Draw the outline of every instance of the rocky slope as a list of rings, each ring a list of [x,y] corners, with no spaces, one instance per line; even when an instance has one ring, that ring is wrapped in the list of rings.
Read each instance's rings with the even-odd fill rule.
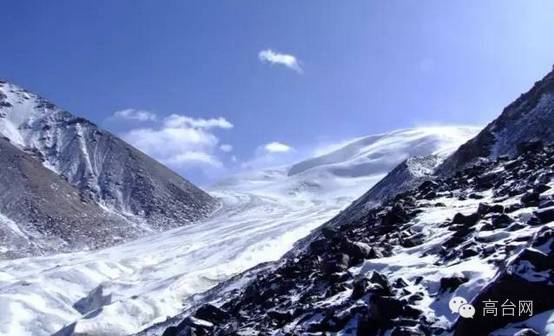
[[[65,180],[46,168],[32,155],[21,151],[4,138],[0,138],[0,160],[1,164],[0,181],[2,188],[0,195],[1,212],[3,220],[0,226],[0,255],[10,258],[45,252],[66,250],[70,248],[97,247],[110,245],[125,238],[137,237],[138,230],[132,228],[123,218],[105,212],[93,202],[85,200],[80,196],[78,191]]]
[[[7,164],[18,165],[22,157],[31,158],[63,179],[74,188],[69,194],[77,193],[83,202],[89,207],[95,206],[97,214],[104,213],[105,218],[120,217],[114,226],[114,241],[118,240],[118,231],[127,232],[119,238],[133,237],[140,233],[163,230],[182,225],[203,217],[214,209],[216,202],[213,198],[167,168],[121,140],[87,120],[73,115],[38,96],[7,82],[0,82],[0,134],[9,141],[12,150],[16,149],[23,154],[11,156],[12,161],[0,160],[0,173],[3,177],[2,192],[10,191],[14,194],[5,194],[0,205],[0,212],[18,225],[41,227],[43,240],[41,244],[46,246],[47,235],[64,240],[70,233],[55,224],[82,213],[83,218],[88,213],[75,206],[70,209],[57,209],[56,217],[32,218],[31,212],[46,213],[53,210],[45,208],[49,202],[36,202],[24,213],[5,202],[18,198],[16,186],[12,185],[6,170]],[[88,225],[89,235],[83,242],[97,247],[96,238],[102,235],[98,231],[107,224],[95,221]],[[50,174],[29,175],[23,183],[44,185],[48,182],[38,180]],[[53,195],[53,200],[63,195]]]
[[[507,154],[513,154],[517,151],[516,144],[537,138],[547,142],[554,142],[554,132],[551,131],[554,124],[554,70],[534,85],[531,89],[505,108],[501,115],[480,132],[477,136],[466,143],[442,164],[438,171],[442,174],[448,174],[473,163],[481,158],[496,157]]]
[[[330,333],[341,335],[457,335],[484,334],[504,335],[503,327],[524,329],[531,314],[483,318],[484,300],[492,299],[498,302],[530,300],[534,302],[533,314],[554,314],[554,263],[554,180],[554,148],[533,144],[513,158],[502,157],[495,161],[481,162],[446,179],[423,182],[419,187],[403,193],[373,209],[362,219],[343,222],[335,227],[326,227],[309,238],[309,244],[292,251],[272,267],[262,266],[254,280],[241,289],[230,290],[199,307],[179,324],[165,330],[164,335],[322,335]],[[465,319],[449,311],[448,302],[455,296],[464,297],[475,306],[477,313],[473,319]],[[528,335],[545,334],[542,328]]]
[[[437,167],[440,162],[429,157],[406,161],[355,203],[321,228],[300,242],[277,263],[262,266],[243,275],[255,279],[240,287],[243,276],[223,284],[212,292],[205,294],[203,304],[184,312],[180,321],[173,320],[146,331],[145,335],[394,335],[554,335],[554,230],[554,147],[542,145],[553,141],[554,101],[552,97],[554,74],[550,74],[505,109],[501,116]],[[455,297],[462,297],[472,304],[476,313],[473,318],[464,318],[449,309],[449,301]],[[497,311],[514,304],[518,309],[521,301],[532,301],[533,313],[518,310],[515,314],[501,315]],[[485,304],[497,303],[496,316],[486,316]],[[385,198],[374,202],[376,196]]]

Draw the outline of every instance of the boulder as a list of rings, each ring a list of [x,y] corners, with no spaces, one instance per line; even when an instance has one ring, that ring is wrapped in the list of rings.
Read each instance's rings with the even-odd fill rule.
[[[338,272],[342,272],[348,269],[350,261],[350,257],[344,253],[338,253],[340,254],[333,255],[324,260],[321,266],[322,272],[326,274],[330,274]]]
[[[231,316],[227,312],[213,305],[209,304],[205,304],[198,308],[194,316],[199,319],[207,321],[216,324],[218,324],[228,319]]]
[[[476,224],[479,221],[480,217],[478,213],[474,213],[466,216],[460,213],[457,213],[452,220],[452,224],[462,224],[466,226],[472,226]]]
[[[507,227],[512,223],[515,221],[509,216],[505,214],[501,214],[501,215],[494,216],[492,219],[492,224],[493,224],[495,228],[503,228]]]
[[[367,244],[360,242],[354,242],[347,240],[341,244],[341,251],[347,254],[351,257],[355,259],[365,259],[370,258],[372,252],[372,248]]]
[[[462,276],[453,276],[451,277],[444,277],[440,279],[440,290],[441,292],[445,292],[447,291],[452,292],[456,290],[459,286],[468,281],[468,279]]]
[[[538,209],[538,210],[534,212],[534,215],[544,224],[554,221],[554,207],[550,207],[546,208]]]
[[[524,194],[521,199],[521,203],[526,207],[538,206],[539,205],[540,195],[539,193],[533,192],[528,192]]]

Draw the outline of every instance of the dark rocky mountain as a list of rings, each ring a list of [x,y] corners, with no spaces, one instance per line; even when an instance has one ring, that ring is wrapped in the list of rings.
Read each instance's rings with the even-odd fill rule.
[[[412,157],[405,160],[397,166],[367,192],[356,200],[352,204],[333,219],[330,224],[336,223],[340,223],[344,220],[363,217],[374,207],[383,201],[392,197],[399,193],[406,191],[417,186],[425,180],[433,176],[434,171],[444,158],[438,155],[432,155],[417,157]]]
[[[140,232],[123,217],[108,213],[99,207],[96,203],[81,196],[79,191],[62,178],[42,165],[36,157],[20,150],[4,138],[0,138],[0,185],[2,189],[0,196],[0,205],[1,211],[0,224],[0,258],[10,258],[75,249],[92,248],[111,245],[122,240],[138,236]]]
[[[144,335],[400,335],[553,335],[554,292],[554,147],[550,144],[554,139],[554,74],[550,74],[505,109],[501,116],[490,124],[476,137],[464,145],[436,169],[437,162],[422,163],[422,174],[410,174],[410,160],[402,164],[348,209],[301,241],[278,262],[263,265],[233,279],[204,294],[196,307],[182,314],[179,321],[173,319],[144,331]],[[516,314],[486,316],[485,304],[492,301],[499,306],[532,301],[532,312],[518,310]],[[465,298],[476,310],[474,318],[465,318],[449,308],[449,301],[455,297]],[[383,200],[373,201],[372,195],[386,196]]]
[[[554,142],[554,134],[552,126],[554,125],[554,69],[541,80],[535,83],[531,89],[505,108],[500,116],[488,125],[475,137],[462,146],[442,164],[438,171],[442,174],[449,174],[469,165],[482,158],[495,157],[515,153],[517,144],[537,138],[547,142]]]
[[[118,237],[118,231],[127,232],[120,240],[142,233],[165,230],[183,225],[204,217],[214,209],[217,202],[206,193],[172,171],[120,139],[83,118],[76,117],[38,96],[7,82],[0,82],[0,135],[9,140],[11,149],[29,154],[25,158],[35,160],[54,174],[58,175],[69,184],[84,202],[98,208],[97,213],[104,213],[106,218],[120,217],[113,233],[114,237]],[[0,204],[0,212],[18,225],[25,226],[37,220],[25,214],[15,212],[5,204]],[[66,220],[81,212],[67,209],[68,213],[58,209],[56,218]],[[3,194],[7,190],[17,191],[6,176],[0,188]],[[55,228],[57,220],[52,219],[39,225],[50,228],[53,232],[61,230],[61,226]],[[89,226],[91,237],[94,241],[95,230],[99,230],[107,224],[98,222]],[[5,174],[7,164],[20,164],[3,160],[0,163],[0,174]],[[41,185],[47,181],[37,181],[38,176],[29,176],[28,182]],[[28,206],[28,211],[48,212],[50,209],[34,209]],[[47,201],[34,203],[34,206],[46,206]],[[5,199],[15,199],[18,195],[5,195]],[[14,160],[19,160],[19,156],[13,155]],[[52,195],[54,199],[63,195]],[[62,236],[51,234],[58,238]]]

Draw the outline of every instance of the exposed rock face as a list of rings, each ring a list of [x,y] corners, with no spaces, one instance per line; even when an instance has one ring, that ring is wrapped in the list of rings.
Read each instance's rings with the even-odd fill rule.
[[[0,138],[0,185],[2,189],[0,196],[0,212],[11,225],[0,225],[0,239],[4,257],[19,257],[27,255],[69,250],[75,248],[92,248],[110,245],[123,239],[136,237],[139,232],[135,229],[122,217],[105,212],[92,201],[81,197],[80,192],[62,178],[43,166],[35,157],[18,149],[5,138]]]
[[[335,218],[334,217],[333,222],[340,222],[343,218],[362,217],[373,207],[383,201],[395,196],[397,194],[408,190],[418,186],[425,180],[433,178],[434,169],[442,162],[443,157],[436,155],[430,155],[423,157],[413,157],[406,160],[401,163],[389,173],[366,193],[359,198],[350,206]]]
[[[78,193],[77,199],[81,199],[92,207],[97,206],[96,214],[104,213],[106,220],[98,220],[89,224],[90,238],[83,240],[83,244],[97,246],[95,230],[106,227],[110,217],[121,217],[118,225],[113,225],[112,235],[116,241],[136,236],[142,232],[157,231],[184,225],[205,216],[215,208],[216,201],[207,194],[167,168],[108,132],[99,128],[84,118],[76,117],[38,96],[9,83],[1,82],[0,87],[0,135],[9,140],[11,151],[17,150],[64,179],[73,189],[70,194]],[[19,225],[25,225],[39,221],[53,233],[69,229],[60,223],[58,228],[56,223],[75,216],[81,212],[74,210],[64,212],[60,208],[52,221],[36,220],[0,203],[0,212]],[[39,208],[50,201],[45,200],[28,206],[27,211],[47,212],[52,210]],[[0,187],[2,192],[14,186],[8,186],[9,180]],[[36,181],[38,177],[30,176],[34,183],[43,183]],[[2,171],[7,161],[3,160],[0,165]],[[60,198],[64,195],[52,195],[52,199]],[[61,238],[57,233],[50,238]],[[18,195],[5,195],[6,199]],[[121,230],[126,235],[118,235]]]
[[[481,158],[495,158],[507,154],[515,154],[517,150],[517,144],[529,142],[534,139],[539,139],[545,142],[554,142],[554,132],[551,131],[554,124],[554,71],[552,71],[530,89],[527,93],[523,94],[515,101],[506,107],[500,116],[492,122],[475,137],[462,146],[442,164],[438,171],[442,174],[449,174],[469,165]]]
[[[425,182],[371,209],[361,218],[345,218],[314,233],[271,268],[262,268],[255,278],[244,287],[217,297],[217,289],[208,295],[217,298],[217,309],[210,308],[220,319],[215,319],[201,310],[193,315],[195,319],[209,319],[200,326],[186,319],[180,324],[169,329],[167,335],[214,335],[245,334],[320,335],[337,332],[347,335],[457,335],[486,334],[512,323],[524,320],[530,316],[510,316],[490,322],[478,316],[483,308],[482,302],[491,296],[496,300],[534,300],[534,315],[553,310],[554,256],[554,238],[552,217],[541,214],[539,206],[554,199],[550,188],[554,183],[554,147],[547,146],[538,151],[522,153],[511,158],[480,162],[445,179]],[[455,296],[473,298],[477,313],[474,319],[464,319],[449,310],[448,301]],[[538,204],[525,204],[526,189],[538,193]],[[480,178],[486,173],[494,173],[485,182]],[[476,192],[486,196],[480,198],[468,197]],[[504,209],[518,208],[508,214]]]

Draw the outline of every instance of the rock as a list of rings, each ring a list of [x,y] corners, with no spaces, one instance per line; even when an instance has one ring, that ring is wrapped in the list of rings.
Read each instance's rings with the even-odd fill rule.
[[[268,312],[267,310],[267,315],[273,320],[274,320],[279,324],[283,324],[289,322],[294,319],[294,315],[292,311],[288,310],[287,311],[275,310],[269,310]]]
[[[368,245],[364,243],[360,242],[352,242],[347,240],[342,243],[341,251],[347,254],[351,257],[355,259],[363,259],[370,258],[372,254],[372,248]]]
[[[393,287],[396,288],[403,288],[409,285],[407,283],[404,279],[400,278],[397,278],[393,284]]]
[[[96,286],[96,288],[89,292],[87,296],[77,301],[73,306],[73,308],[83,315],[96,310],[104,306],[111,304],[112,300],[112,296],[111,293],[104,296],[104,289],[102,285]]]
[[[390,295],[391,293],[389,287],[384,287],[380,284],[371,282],[368,278],[364,277],[360,277],[355,279],[353,283],[352,293],[351,297],[353,300],[357,300],[361,298],[366,294],[370,293],[381,296]]]
[[[368,257],[368,259],[374,259],[383,258],[384,256],[384,255],[380,249],[374,248],[372,247]]]
[[[538,210],[534,212],[534,215],[544,224],[554,221],[554,207],[548,207],[550,208],[546,208],[538,209]]]
[[[537,206],[539,205],[539,200],[540,194],[535,192],[528,192],[524,194],[521,199],[521,203],[526,207]]]
[[[551,253],[554,252],[554,246],[552,246],[552,241],[554,237],[554,229],[550,228],[543,228],[537,234],[533,242],[532,247],[540,249],[541,246],[544,245],[550,241],[551,243],[550,249]]]
[[[358,320],[358,323],[356,327],[356,336],[363,336],[378,335],[378,331],[382,326],[384,322],[381,317],[378,307],[374,304],[370,304],[362,315]]]
[[[179,331],[180,330],[176,328],[178,327],[173,326],[169,327],[163,332],[162,336],[178,336]]]
[[[484,288],[472,302],[477,312],[483,311],[485,300],[492,300],[501,304],[507,300],[517,305],[520,300],[532,301],[532,313],[517,314],[513,316],[500,315],[494,318],[477,313],[473,319],[459,319],[455,325],[454,336],[475,335],[486,335],[508,324],[526,320],[532,315],[537,315],[554,307],[554,286],[551,285],[550,275],[554,270],[554,250],[545,248],[545,244],[554,245],[554,230],[546,229],[537,234],[531,243],[532,248],[527,248],[507,265],[504,270],[496,277],[495,281]]]
[[[479,220],[480,217],[478,213],[474,213],[467,216],[464,215],[460,213],[457,213],[452,220],[453,225],[454,224],[462,224],[466,226],[472,226],[476,224]]]
[[[482,199],[485,197],[481,194],[477,193],[473,193],[469,194],[468,198],[473,199]]]
[[[393,208],[389,211],[388,211],[382,219],[382,224],[385,225],[391,225],[400,224],[408,222],[409,219],[407,214],[403,207],[398,203],[393,206]]]
[[[390,286],[387,277],[382,274],[376,271],[372,271],[372,273],[369,279],[372,282],[380,285],[384,288],[390,288]]]
[[[492,224],[487,222],[483,224],[480,230],[481,231],[491,231],[495,229],[495,226]]]
[[[339,236],[339,232],[335,229],[331,227],[327,226],[325,226],[321,228],[321,232],[326,239],[332,240],[338,237]]]
[[[493,187],[495,182],[498,180],[498,173],[487,173],[477,178],[476,181],[477,186],[480,190],[489,189]]]
[[[429,191],[434,189],[440,185],[436,182],[431,180],[425,180],[417,189],[423,192],[429,192]]]
[[[461,257],[464,259],[474,256],[479,254],[479,250],[476,247],[472,246],[473,247],[469,247],[462,249],[462,253]]]
[[[490,213],[503,213],[504,211],[504,206],[497,204],[491,206],[491,205],[484,203],[479,203],[477,213],[481,215],[484,215]]]
[[[431,200],[437,198],[437,193],[435,191],[431,191],[427,193],[422,197],[427,200]]]
[[[541,209],[543,208],[554,207],[554,200],[550,199],[545,199],[540,201],[539,208]]]
[[[514,212],[518,210],[523,208],[523,205],[518,203],[516,203],[509,206],[505,209],[505,212],[509,213]]]
[[[379,312],[382,319],[387,320],[393,319],[403,315],[404,309],[405,304],[399,300],[393,297],[385,296],[375,296],[371,298],[371,302],[377,306]]]
[[[540,140],[534,140],[527,142],[521,143],[517,145],[517,150],[518,154],[523,155],[527,155],[530,153],[537,153],[541,151],[544,147],[544,143]]]
[[[327,239],[321,238],[323,239],[319,239],[312,242],[309,247],[311,251],[313,251],[315,253],[320,254],[329,250],[330,245]]]
[[[532,249],[527,248],[523,250],[519,257],[521,260],[525,260],[532,264],[536,271],[541,271],[548,270],[554,268],[554,259],[542,252]]]
[[[451,277],[445,277],[440,279],[440,290],[441,292],[445,292],[447,291],[452,292],[458,288],[459,286],[468,281],[468,279],[462,276],[453,276]]]
[[[536,185],[533,189],[534,192],[540,194],[550,189],[551,187],[545,184],[541,183],[541,184]]]
[[[347,254],[339,253],[339,254],[331,256],[322,263],[322,269],[323,273],[330,274],[337,272],[341,272],[347,270],[350,262],[350,258]]]
[[[408,302],[412,304],[413,304],[419,301],[423,300],[424,297],[422,293],[420,292],[412,294],[408,298]]]
[[[199,319],[214,323],[214,324],[218,324],[226,320],[230,317],[227,312],[213,305],[209,304],[205,304],[198,308],[194,316]]]
[[[502,215],[494,216],[492,219],[492,224],[493,224],[495,228],[504,228],[509,226],[514,220],[509,216],[505,214],[500,214]]]

